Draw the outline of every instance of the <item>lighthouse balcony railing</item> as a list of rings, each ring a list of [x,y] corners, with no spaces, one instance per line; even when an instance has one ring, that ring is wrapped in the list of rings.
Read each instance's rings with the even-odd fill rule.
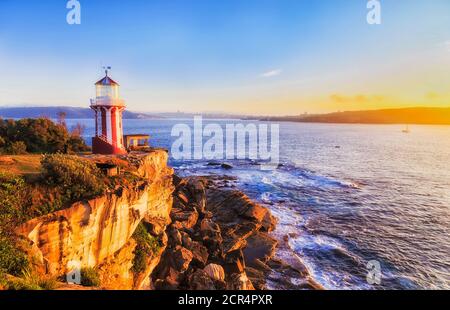
[[[98,97],[95,99],[91,99],[91,107],[98,106],[108,106],[125,107],[125,101],[121,99],[115,99],[108,97]]]

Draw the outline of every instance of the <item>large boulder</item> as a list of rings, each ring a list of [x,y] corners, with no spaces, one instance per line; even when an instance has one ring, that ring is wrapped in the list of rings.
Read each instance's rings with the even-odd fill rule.
[[[227,289],[230,290],[253,290],[255,289],[252,283],[247,276],[245,272],[244,273],[236,274],[238,273],[232,274],[230,275],[227,280]]]
[[[216,288],[214,282],[211,278],[205,271],[201,269],[197,269],[195,272],[190,275],[189,280],[189,287],[187,287],[191,290],[215,290]]]
[[[244,258],[248,265],[253,267],[257,264],[257,260],[263,263],[267,263],[269,259],[273,256],[278,242],[267,234],[262,232],[256,232],[247,239],[247,246],[243,250]]]
[[[182,272],[186,271],[188,268],[193,258],[193,256],[192,252],[185,248],[180,246],[178,246],[174,251],[172,254],[173,266],[177,271]]]
[[[235,251],[234,251],[227,254],[225,258],[225,262],[224,267],[227,273],[228,274],[237,273],[241,273],[245,271],[246,267],[245,261],[242,250],[240,249]]]
[[[225,281],[225,272],[222,266],[215,264],[210,264],[203,269],[208,275],[212,280],[217,281]]]
[[[189,250],[192,252],[193,256],[192,262],[201,267],[205,266],[208,260],[209,254],[208,249],[200,243],[196,241],[192,241],[190,244]]]
[[[263,218],[261,230],[267,232],[271,232],[275,230],[277,224],[277,220],[275,216],[274,216],[269,212],[267,212]]]
[[[175,224],[173,225],[175,225],[181,229],[189,229],[195,226],[199,217],[198,213],[195,209],[191,211],[187,210],[182,210],[173,208],[171,215],[172,220]]]

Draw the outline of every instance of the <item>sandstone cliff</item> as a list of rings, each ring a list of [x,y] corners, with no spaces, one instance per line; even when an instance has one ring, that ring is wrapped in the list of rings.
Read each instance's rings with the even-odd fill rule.
[[[165,228],[170,222],[170,213],[172,205],[172,194],[173,190],[172,179],[173,169],[167,166],[168,153],[162,150],[156,150],[148,154],[140,154],[128,155],[122,158],[131,164],[133,173],[138,177],[133,183],[126,186],[118,186],[104,195],[88,201],[78,202],[65,209],[30,221],[18,227],[17,232],[31,241],[32,254],[35,265],[40,271],[50,275],[61,276],[65,275],[73,266],[78,264],[82,267],[94,267],[98,269],[101,281],[101,287],[109,289],[138,289],[149,285],[149,275],[158,262],[166,244]],[[136,244],[132,237],[136,228],[141,221],[145,221],[150,229],[151,234],[158,238],[160,246],[156,252],[151,255],[147,262],[147,268],[138,274],[131,272]],[[95,160],[106,160],[101,158],[91,158]]]
[[[150,153],[137,153],[121,156],[87,156],[96,163],[126,166],[108,192],[94,199],[75,203],[62,210],[29,221],[18,227],[16,231],[29,244],[27,251],[37,273],[58,277],[64,282],[65,275],[75,269],[92,267],[98,273],[100,289],[220,289],[245,290],[265,288],[265,272],[270,269],[267,264],[273,255],[278,242],[268,235],[275,227],[276,221],[268,209],[252,201],[240,191],[221,188],[216,181],[221,179],[195,177],[183,179],[173,175],[173,169],[167,166],[168,154],[162,150],[155,150]],[[64,284],[61,289],[79,289],[84,287]]]

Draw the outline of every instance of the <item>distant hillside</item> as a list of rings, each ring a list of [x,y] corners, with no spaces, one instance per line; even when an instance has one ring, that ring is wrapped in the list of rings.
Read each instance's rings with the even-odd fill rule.
[[[92,110],[88,108],[71,107],[63,106],[59,106],[57,107],[0,107],[0,118],[35,118],[42,117],[57,118],[58,112],[64,112],[67,114],[66,119],[90,119],[94,117],[94,114]],[[240,119],[245,117],[240,115],[221,113],[190,113],[178,112],[146,113],[134,112],[125,110],[123,114],[124,119],[152,119],[180,118],[178,119],[193,118],[194,116],[201,115],[207,119]],[[253,119],[257,119],[254,116]]]
[[[35,118],[42,117],[57,118],[58,113],[65,112],[67,119],[89,119],[94,117],[94,114],[92,110],[88,108],[68,107],[60,106],[62,107],[0,107],[0,118]],[[141,113],[137,113],[128,111],[124,111],[123,118],[128,119],[140,119],[155,118],[157,117],[152,115]]]
[[[154,113],[157,115],[163,118],[182,119],[191,119],[195,117],[200,115],[205,119],[245,119],[250,117],[254,119],[255,117],[243,115],[226,113],[216,112],[198,112],[194,113],[182,112],[162,112],[158,113]]]
[[[276,121],[309,122],[326,123],[349,123],[372,124],[421,124],[450,125],[450,108],[424,108],[420,107],[418,108],[386,109],[380,110],[356,111],[337,112],[328,114],[312,115],[289,116],[283,117],[269,117],[261,120]]]

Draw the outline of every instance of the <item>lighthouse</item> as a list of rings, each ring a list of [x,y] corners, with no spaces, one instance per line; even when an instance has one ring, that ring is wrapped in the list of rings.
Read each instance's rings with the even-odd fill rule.
[[[111,68],[106,66],[105,71],[105,76],[95,84],[96,92],[96,98],[91,100],[90,108],[95,112],[95,135],[92,139],[92,149],[94,154],[103,154],[107,155],[118,154],[123,154],[127,153],[124,146],[123,137],[122,114],[125,109],[125,102],[120,98],[119,91],[119,84],[108,76],[108,72]]]

